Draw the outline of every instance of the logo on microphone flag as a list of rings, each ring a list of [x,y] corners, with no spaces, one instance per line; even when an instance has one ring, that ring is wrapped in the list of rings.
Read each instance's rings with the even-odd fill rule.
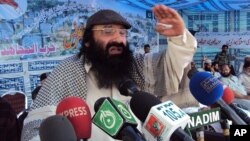
[[[125,104],[117,100],[113,99],[112,98],[112,102],[119,111],[123,117],[126,122],[131,124],[135,126],[136,128],[137,124],[137,123],[134,117],[129,111]],[[111,100],[110,98],[109,100]]]
[[[163,131],[165,127],[163,123],[152,114],[151,114],[147,123],[146,122],[146,127],[145,125],[146,129],[150,132],[149,133],[155,137],[156,137],[160,136]]]
[[[135,119],[131,113],[129,111],[125,104],[121,102],[111,98],[107,97],[102,104],[99,109],[94,116],[92,120],[95,125],[96,125],[108,134],[113,137],[116,137],[119,132],[124,125],[127,124],[128,124],[135,127],[137,126],[137,123]]]
[[[124,122],[123,118],[120,115],[112,105],[109,101],[110,100],[105,99],[102,105],[101,105],[99,109],[94,116],[92,120],[95,125],[96,125],[104,131],[111,136],[116,136],[122,126]]]

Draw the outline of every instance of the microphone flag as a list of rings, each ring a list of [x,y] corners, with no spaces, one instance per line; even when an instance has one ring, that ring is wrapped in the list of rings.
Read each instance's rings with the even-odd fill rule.
[[[190,122],[188,124],[188,128],[191,130],[199,128],[204,126],[209,125],[213,123],[220,122],[221,118],[220,108],[213,108],[213,109],[198,111],[200,112],[191,113],[189,114],[190,118]]]
[[[111,98],[107,97],[103,102],[96,113],[95,114],[92,119],[92,122],[101,129],[105,132],[111,136],[115,138],[118,134],[120,132],[121,128],[125,126],[125,124],[129,124],[130,126],[134,126],[136,129],[137,123],[135,119],[131,113],[129,111],[125,104],[121,102]]]

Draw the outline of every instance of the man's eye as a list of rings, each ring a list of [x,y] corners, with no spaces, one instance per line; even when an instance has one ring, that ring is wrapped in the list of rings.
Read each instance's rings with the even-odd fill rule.
[[[124,35],[128,34],[127,33],[127,30],[121,30],[120,33]]]

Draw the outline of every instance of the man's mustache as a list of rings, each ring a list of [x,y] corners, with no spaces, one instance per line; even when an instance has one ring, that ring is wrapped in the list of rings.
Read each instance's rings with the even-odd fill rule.
[[[123,48],[124,49],[126,47],[124,43],[112,42],[111,42],[107,44],[106,47],[106,51],[107,51],[113,46],[115,46],[119,48]]]

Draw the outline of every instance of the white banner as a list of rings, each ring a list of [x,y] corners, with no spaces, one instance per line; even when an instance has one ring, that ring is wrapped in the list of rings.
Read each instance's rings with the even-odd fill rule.
[[[250,32],[197,32],[195,35],[196,38],[198,42],[198,46],[201,47],[206,47],[221,48],[223,44],[225,44],[229,45],[230,48],[250,48]]]

